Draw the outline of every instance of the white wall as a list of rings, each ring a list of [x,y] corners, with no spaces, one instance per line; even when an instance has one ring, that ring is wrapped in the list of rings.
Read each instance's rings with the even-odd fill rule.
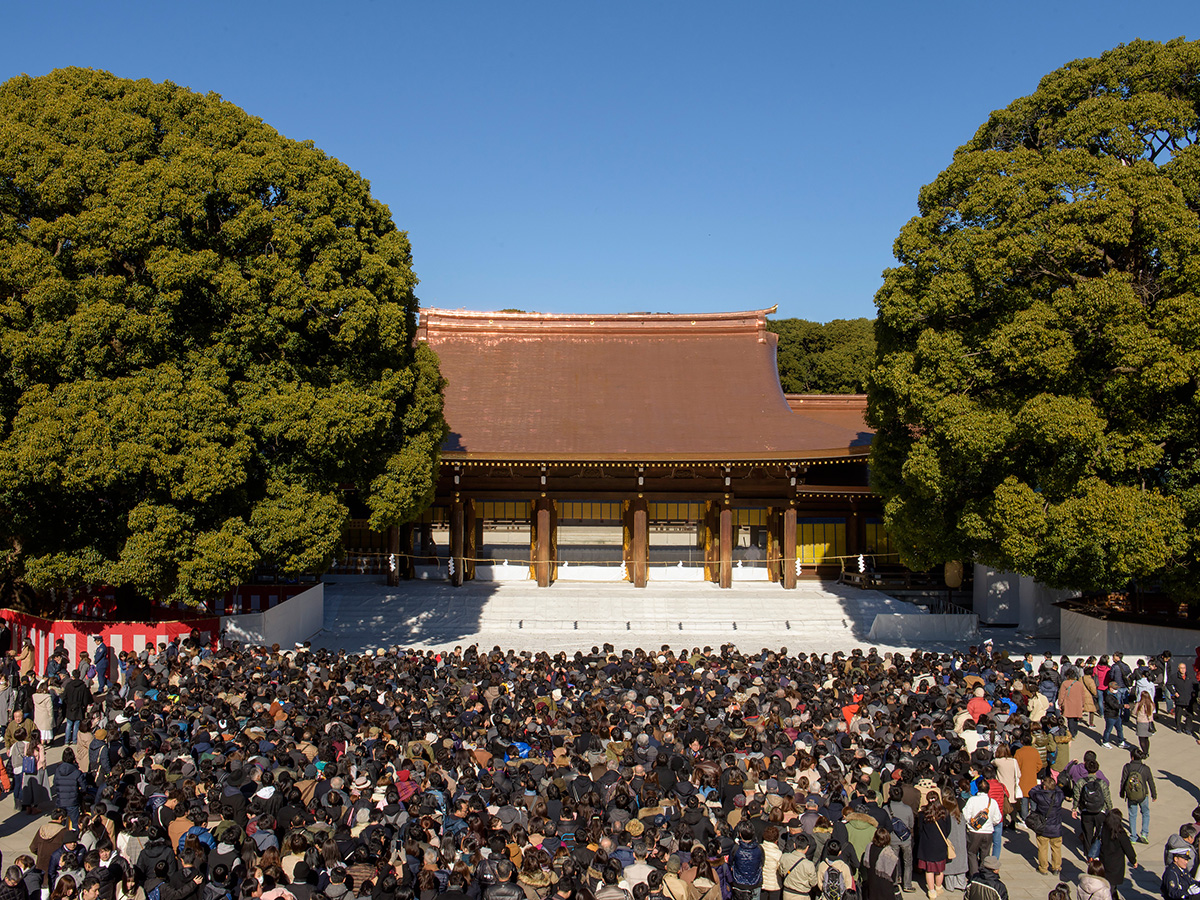
[[[1030,577],[993,569],[977,563],[974,569],[973,611],[978,615],[980,622],[989,625],[1016,625],[1022,635],[1033,637],[1054,637],[1060,634],[1059,609],[1052,604],[1072,596],[1076,592],[1052,589]]]
[[[258,613],[221,617],[221,628],[225,633],[225,639],[231,641],[235,640],[246,644],[268,646],[277,643],[283,648],[290,648],[314,635],[324,627],[324,584],[318,583],[313,587],[279,604],[271,609]]]
[[[992,625],[1018,625],[1020,621],[1020,576],[1014,573],[1004,572],[977,564],[974,568],[973,609],[980,622]]]
[[[1127,657],[1155,655],[1165,650],[1171,650],[1174,655],[1190,658],[1200,644],[1200,630],[1099,619],[1074,610],[1061,609],[1061,653],[1072,657],[1107,654],[1117,651],[1125,653]]]
[[[962,615],[918,613],[882,613],[876,615],[868,637],[871,641],[896,645],[917,646],[929,642],[960,642],[978,638],[978,615]]]

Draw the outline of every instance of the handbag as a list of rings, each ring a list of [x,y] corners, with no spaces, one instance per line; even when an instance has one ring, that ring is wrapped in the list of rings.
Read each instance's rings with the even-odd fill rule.
[[[956,857],[956,852],[954,847],[940,827],[940,822],[935,821],[935,826],[944,840],[947,850],[947,861],[953,861]]]

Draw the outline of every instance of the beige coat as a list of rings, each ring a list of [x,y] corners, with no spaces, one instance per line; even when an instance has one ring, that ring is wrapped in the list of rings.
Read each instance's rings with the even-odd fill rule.
[[[1008,797],[1015,804],[1016,799],[1021,795],[1017,789],[1021,782],[1022,770],[1017,758],[1008,758],[997,758],[993,760],[997,770],[997,778],[1007,791]]]
[[[1093,714],[1099,712],[1098,699],[1098,688],[1094,676],[1089,673],[1085,673],[1082,679],[1084,684],[1087,689],[1087,693],[1084,698],[1083,707],[1085,713]]]

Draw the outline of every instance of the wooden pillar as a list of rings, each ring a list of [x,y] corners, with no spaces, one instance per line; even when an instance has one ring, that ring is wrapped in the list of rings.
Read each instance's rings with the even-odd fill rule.
[[[723,504],[720,509],[719,542],[720,561],[719,566],[719,587],[724,588],[731,588],[732,581],[733,521],[732,510],[729,505]]]
[[[846,540],[846,556],[855,556],[861,552],[862,545],[861,540],[861,517],[857,509],[852,507],[847,513]],[[853,567],[857,569],[857,560],[852,560]]]
[[[719,515],[715,504],[709,499],[704,504],[704,581],[716,582],[720,581],[720,572],[718,542],[720,527],[718,523]]]
[[[464,580],[464,558],[465,536],[464,530],[465,522],[464,503],[457,499],[451,502],[449,529],[449,558],[452,563],[453,570],[450,574],[450,583],[455,586],[461,586]]]
[[[387,531],[388,556],[387,575],[386,582],[388,586],[394,587],[399,585],[402,560],[400,554],[400,525],[390,525]]]
[[[413,524],[409,523],[399,527],[399,572],[401,577],[407,580],[412,579],[415,575],[414,543],[413,539],[414,529]]]
[[[478,557],[477,522],[474,500],[468,499],[464,503],[464,580],[475,580],[476,558]]]
[[[789,506],[783,513],[782,540],[782,584],[785,589],[794,589],[797,583],[796,566],[797,540],[797,512],[795,506]]]
[[[631,514],[632,518],[630,556],[630,580],[637,589],[646,587],[648,579],[649,545],[648,522],[648,503],[643,497],[631,501]]]
[[[780,582],[782,569],[780,557],[780,538],[782,518],[779,509],[775,507],[769,507],[767,515],[767,525],[766,529],[767,541],[765,556],[769,582],[774,583]]]
[[[545,498],[539,498],[534,501],[532,514],[534,533],[534,555],[533,559],[535,576],[538,587],[549,587],[552,579],[552,529],[551,520],[552,516],[551,501]]]
[[[484,518],[481,512],[476,512],[475,520],[474,543],[475,552],[473,556],[480,557],[483,551],[484,543]]]

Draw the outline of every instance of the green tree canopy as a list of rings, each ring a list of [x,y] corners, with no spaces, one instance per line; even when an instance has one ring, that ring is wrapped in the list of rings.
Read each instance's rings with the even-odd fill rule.
[[[287,572],[320,570],[332,558],[347,514],[340,496],[348,485],[360,490],[376,528],[415,517],[432,497],[443,425],[440,374],[431,351],[413,346],[416,306],[409,242],[360,176],[308,143],[293,142],[218,96],[84,69],[66,69],[38,78],[18,77],[0,86],[0,531],[8,546],[7,573],[39,587],[106,582],[149,595],[194,602],[221,592],[264,562]]]
[[[767,328],[778,335],[777,362],[781,385],[785,393],[805,393],[830,394],[863,393],[876,351],[872,320],[861,318],[820,323],[799,319],[768,320]]]
[[[1200,297],[1200,43],[1178,39],[1167,44],[1135,40],[1095,58],[1073,62],[1043,78],[1036,92],[994,113],[933,183],[920,190],[918,215],[903,228],[894,246],[897,261],[877,295],[878,364],[869,389],[869,417],[877,429],[871,467],[892,535],[908,562],[921,568],[955,558],[974,559],[1037,577],[1055,587],[1118,589],[1133,579],[1156,579],[1195,595],[1200,533]]]

